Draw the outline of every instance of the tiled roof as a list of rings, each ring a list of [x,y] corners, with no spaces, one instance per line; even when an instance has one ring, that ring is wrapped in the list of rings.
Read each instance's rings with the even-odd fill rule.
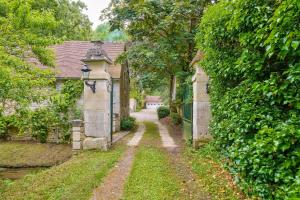
[[[57,78],[81,78],[81,69],[83,65],[82,59],[84,58],[88,50],[94,46],[93,42],[87,41],[67,41],[62,44],[59,44],[52,47],[54,50],[56,58],[55,63],[55,68],[57,72]],[[120,54],[124,52],[125,43],[104,42],[102,47],[112,61],[115,62],[117,58]],[[113,78],[119,78],[121,69],[120,65],[117,64],[109,67],[109,73],[111,70]]]
[[[145,99],[146,102],[162,102],[162,100],[160,96],[146,96]]]

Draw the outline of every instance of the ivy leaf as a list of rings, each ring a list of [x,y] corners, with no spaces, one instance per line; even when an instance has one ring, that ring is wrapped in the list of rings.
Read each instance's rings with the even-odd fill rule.
[[[292,41],[291,45],[294,50],[295,50],[299,47],[300,41]]]

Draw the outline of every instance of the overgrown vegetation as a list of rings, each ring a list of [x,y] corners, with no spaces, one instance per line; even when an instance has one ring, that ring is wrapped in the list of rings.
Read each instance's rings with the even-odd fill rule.
[[[124,151],[125,147],[121,145],[108,152],[92,151],[81,152],[68,161],[60,165],[33,175],[28,175],[17,181],[13,182],[1,181],[0,200],[17,200],[30,199],[34,200],[47,199],[72,199],[85,200],[91,198],[93,189],[99,186],[105,176],[108,172],[115,164]]]
[[[211,3],[211,0],[177,1],[172,0],[154,1],[145,1],[122,0],[118,1],[112,1],[109,7],[103,13],[102,17],[107,18],[113,29],[124,29],[128,34],[132,40],[132,44],[130,48],[123,57],[130,61],[131,71],[131,75],[138,79],[139,86],[143,89],[154,89],[158,85],[163,85],[168,86],[168,94],[169,104],[172,108],[172,98],[175,86],[175,77],[179,77],[181,74],[192,75],[192,69],[189,65],[195,54],[195,44],[194,37],[197,29],[197,25],[203,13],[204,8]],[[180,78],[176,80],[181,85],[185,80]]]
[[[299,169],[300,161],[300,120],[300,31],[300,5],[298,0],[291,0],[277,1],[243,0],[229,1],[223,0],[207,9],[202,19],[197,37],[198,47],[205,53],[205,57],[201,64],[209,75],[211,80],[211,95],[213,119],[211,125],[211,132],[214,136],[218,145],[222,151],[230,160],[228,167],[235,176],[237,182],[246,193],[257,195],[264,199],[274,199],[279,200],[300,197],[300,173]]]
[[[126,118],[122,118],[121,121],[121,130],[128,131],[133,130],[135,128],[136,124],[136,119],[133,117],[124,117]]]
[[[72,107],[68,99],[73,97],[68,91],[62,94],[57,94],[53,86],[55,83],[55,75],[52,68],[54,64],[54,55],[52,51],[48,49],[48,46],[62,41],[66,39],[79,39],[84,40],[90,38],[91,28],[91,24],[86,16],[82,12],[86,5],[79,1],[76,2],[67,0],[61,1],[52,0],[48,1],[44,0],[1,0],[0,3],[0,107],[0,137],[7,137],[11,134],[29,132],[41,142],[45,142],[49,133],[58,127],[65,130],[67,126],[66,107]],[[44,65],[48,66],[48,69],[41,69],[33,64],[38,61]],[[69,132],[61,137],[68,141]],[[33,110],[32,107],[39,107]]]
[[[158,118],[161,119],[166,117],[170,115],[170,109],[169,108],[164,106],[160,106],[157,110]]]
[[[180,115],[180,114],[172,112],[171,112],[170,116],[172,123],[176,125],[180,125],[182,123],[182,119]]]
[[[21,109],[18,113],[12,114],[6,117],[1,118],[1,123],[5,125],[2,127],[3,137],[8,137],[13,134],[24,135],[30,135],[34,138],[43,143],[47,141],[49,134],[55,135],[60,141],[65,142],[69,141],[71,133],[71,120],[81,118],[81,112],[76,104],[78,100],[82,94],[83,90],[83,84],[81,80],[69,80],[65,82],[64,81],[61,91],[52,91],[48,101],[41,102],[37,108],[31,109],[28,105]],[[15,129],[15,132],[9,134],[10,129]]]

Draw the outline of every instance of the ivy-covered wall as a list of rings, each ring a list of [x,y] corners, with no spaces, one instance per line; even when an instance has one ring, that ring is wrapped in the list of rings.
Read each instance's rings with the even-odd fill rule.
[[[263,199],[288,199],[294,197],[300,197],[300,68],[300,5],[299,0],[237,0],[233,1],[221,0],[207,9],[200,25],[198,34],[196,38],[199,49],[205,53],[205,57],[201,64],[210,77],[210,93],[213,117],[210,128],[221,151],[229,158],[228,167],[235,176],[236,181],[247,193],[259,196]]]
[[[13,137],[16,135],[21,136],[31,136],[41,142],[45,142],[49,139],[62,142],[67,142],[70,140],[71,132],[71,120],[81,118],[82,116],[82,110],[77,105],[78,100],[81,96],[83,91],[83,82],[80,80],[67,80],[63,82],[59,91],[55,91],[55,87],[51,88],[44,88],[42,89],[48,91],[49,95],[47,99],[42,102],[38,102],[34,109],[30,106],[20,107],[10,114],[5,114],[4,112],[0,112],[0,135],[2,138]],[[51,138],[48,138],[50,134]]]

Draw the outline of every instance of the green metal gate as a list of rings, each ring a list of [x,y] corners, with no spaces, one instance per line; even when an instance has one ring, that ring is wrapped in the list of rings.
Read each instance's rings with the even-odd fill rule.
[[[183,123],[184,139],[187,141],[189,141],[193,139],[193,95],[192,86],[188,85],[185,85],[183,89],[183,104],[182,108],[183,116]]]

